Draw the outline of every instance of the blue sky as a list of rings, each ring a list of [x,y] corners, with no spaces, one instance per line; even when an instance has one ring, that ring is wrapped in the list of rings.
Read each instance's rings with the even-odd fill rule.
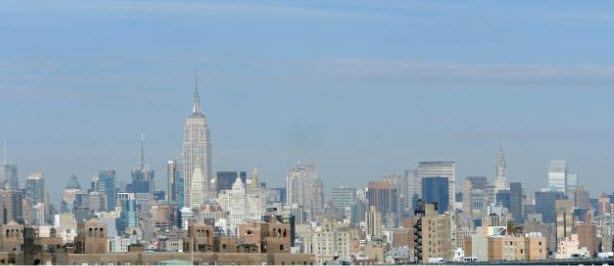
[[[327,188],[340,185],[363,186],[369,180],[415,167],[420,160],[456,160],[459,181],[468,175],[494,176],[497,147],[504,145],[510,179],[533,189],[545,186],[549,159],[566,159],[593,196],[613,189],[612,172],[606,167],[614,161],[613,141],[614,57],[614,3],[606,1],[583,3],[572,1],[522,1],[506,2],[476,1],[110,1],[17,1],[4,3],[0,13],[0,135],[8,138],[10,159],[19,165],[21,178],[39,170],[45,174],[55,199],[74,171],[85,187],[99,168],[111,168],[119,171],[120,180],[129,181],[129,170],[137,165],[140,132],[145,134],[147,159],[157,172],[158,187],[165,188],[165,161],[178,156],[184,120],[190,109],[195,72],[199,79],[202,106],[209,120],[213,142],[214,170],[248,170],[259,166],[262,178],[272,186],[283,186],[286,169],[297,161],[316,161]]]

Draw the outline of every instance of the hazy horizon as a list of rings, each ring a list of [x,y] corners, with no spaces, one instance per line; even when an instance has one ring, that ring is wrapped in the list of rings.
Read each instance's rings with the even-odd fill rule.
[[[327,194],[333,186],[365,187],[368,181],[416,167],[419,161],[448,160],[457,162],[457,185],[467,176],[486,176],[493,181],[498,146],[504,146],[509,181],[520,181],[529,192],[546,186],[549,160],[564,159],[593,197],[613,191],[612,171],[604,167],[614,162],[613,115],[614,83],[614,19],[608,12],[614,3],[602,1],[589,7],[573,1],[494,3],[479,1],[436,3],[425,1],[370,1],[311,2],[264,1],[245,3],[230,1],[197,2],[129,1],[47,2],[6,2],[0,12],[0,25],[5,41],[0,43],[0,138],[7,137],[9,160],[17,164],[21,183],[30,173],[44,172],[53,203],[57,205],[60,194],[73,172],[85,188],[99,169],[117,169],[119,179],[126,183],[139,158],[141,132],[145,137],[145,159],[156,172],[156,189],[166,189],[166,160],[178,159],[185,120],[191,109],[194,76],[198,76],[202,107],[211,128],[214,171],[248,171],[258,166],[262,180],[270,187],[285,186],[285,171],[298,161],[317,163]]]

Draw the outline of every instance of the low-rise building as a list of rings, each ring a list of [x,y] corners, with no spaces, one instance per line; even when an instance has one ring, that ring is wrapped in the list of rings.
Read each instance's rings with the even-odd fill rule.
[[[513,261],[528,261],[545,260],[547,256],[545,238],[538,233],[529,233],[522,236],[504,235],[492,236],[488,237],[488,262]]]
[[[444,260],[451,260],[453,255],[451,233],[451,217],[449,213],[439,214],[434,204],[425,204],[425,213],[423,217],[421,217],[422,221],[422,241],[423,261],[427,262],[431,258],[441,258]]]
[[[310,226],[303,231],[298,233],[299,237],[303,239],[303,249],[304,253],[314,254],[315,258],[318,263],[323,263],[328,261],[332,261],[336,258],[345,261],[352,261],[355,251],[353,242],[356,238],[357,233],[356,230],[351,228],[348,224],[330,222],[332,221],[325,220],[322,224]]]

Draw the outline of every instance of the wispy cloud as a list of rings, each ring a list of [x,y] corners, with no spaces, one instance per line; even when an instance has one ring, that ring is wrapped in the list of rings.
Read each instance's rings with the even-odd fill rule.
[[[288,1],[274,2],[233,2],[229,1],[223,2],[199,1],[132,1],[98,1],[72,2],[68,5],[60,5],[42,1],[28,9],[18,11],[27,13],[58,12],[74,15],[79,14],[87,14],[91,16],[102,17],[149,18],[155,18],[161,16],[168,16],[175,17],[180,19],[194,17],[205,19],[217,18],[242,19],[289,20],[295,21],[299,20],[310,20],[333,19],[337,21],[342,20],[353,20],[370,19],[376,21],[402,19],[406,21],[418,23],[432,23],[432,20],[417,15],[400,12],[395,13],[383,12],[365,8],[351,8],[357,6],[348,1],[343,8],[333,8],[329,6]]]
[[[304,66],[304,70],[314,74],[353,80],[375,79],[380,80],[396,80],[400,81],[416,79],[423,80],[454,80],[477,81],[542,81],[563,82],[572,80],[581,81],[614,81],[614,65],[582,64],[476,64],[441,62],[419,62],[373,58],[340,58],[338,59],[317,59],[300,62],[299,64]]]
[[[285,84],[296,84],[295,87],[338,88],[346,85],[380,89],[404,87],[408,84],[421,84],[420,88],[480,88],[484,87],[511,88],[580,88],[584,89],[599,88],[614,88],[614,65],[596,64],[476,64],[449,62],[425,62],[377,58],[333,58],[279,59],[265,60],[244,58],[153,57],[115,60],[91,61],[22,61],[0,62],[0,79],[5,80],[0,87],[0,93],[27,94],[34,88],[41,90],[48,88],[52,90],[60,88],[71,91],[93,89],[98,85],[120,91],[123,87],[146,86],[154,84],[171,84],[191,79],[194,70],[184,71],[190,66],[207,66],[198,70],[200,77],[220,87],[243,87],[247,84],[252,84],[253,89],[285,86]],[[80,70],[78,75],[72,72],[76,67]],[[24,88],[24,92],[18,92],[19,88]]]

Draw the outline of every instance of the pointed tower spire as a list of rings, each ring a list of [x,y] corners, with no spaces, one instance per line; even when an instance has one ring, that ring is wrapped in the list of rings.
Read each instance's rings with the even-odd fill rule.
[[[497,158],[497,176],[505,176],[505,172],[506,164],[505,160],[504,153],[502,146],[500,144],[499,148],[499,152]]]
[[[200,103],[198,88],[198,80],[196,76],[195,77],[194,79],[195,85],[193,108],[192,113],[195,114],[201,114]]]
[[[498,152],[496,169],[495,186],[496,190],[502,190],[509,189],[509,182],[507,178],[506,171],[506,164],[503,149],[501,145],[499,147],[499,152]]]
[[[81,190],[81,188],[80,184],[77,179],[76,175],[73,173],[68,182],[66,186],[66,189],[74,189]]]

